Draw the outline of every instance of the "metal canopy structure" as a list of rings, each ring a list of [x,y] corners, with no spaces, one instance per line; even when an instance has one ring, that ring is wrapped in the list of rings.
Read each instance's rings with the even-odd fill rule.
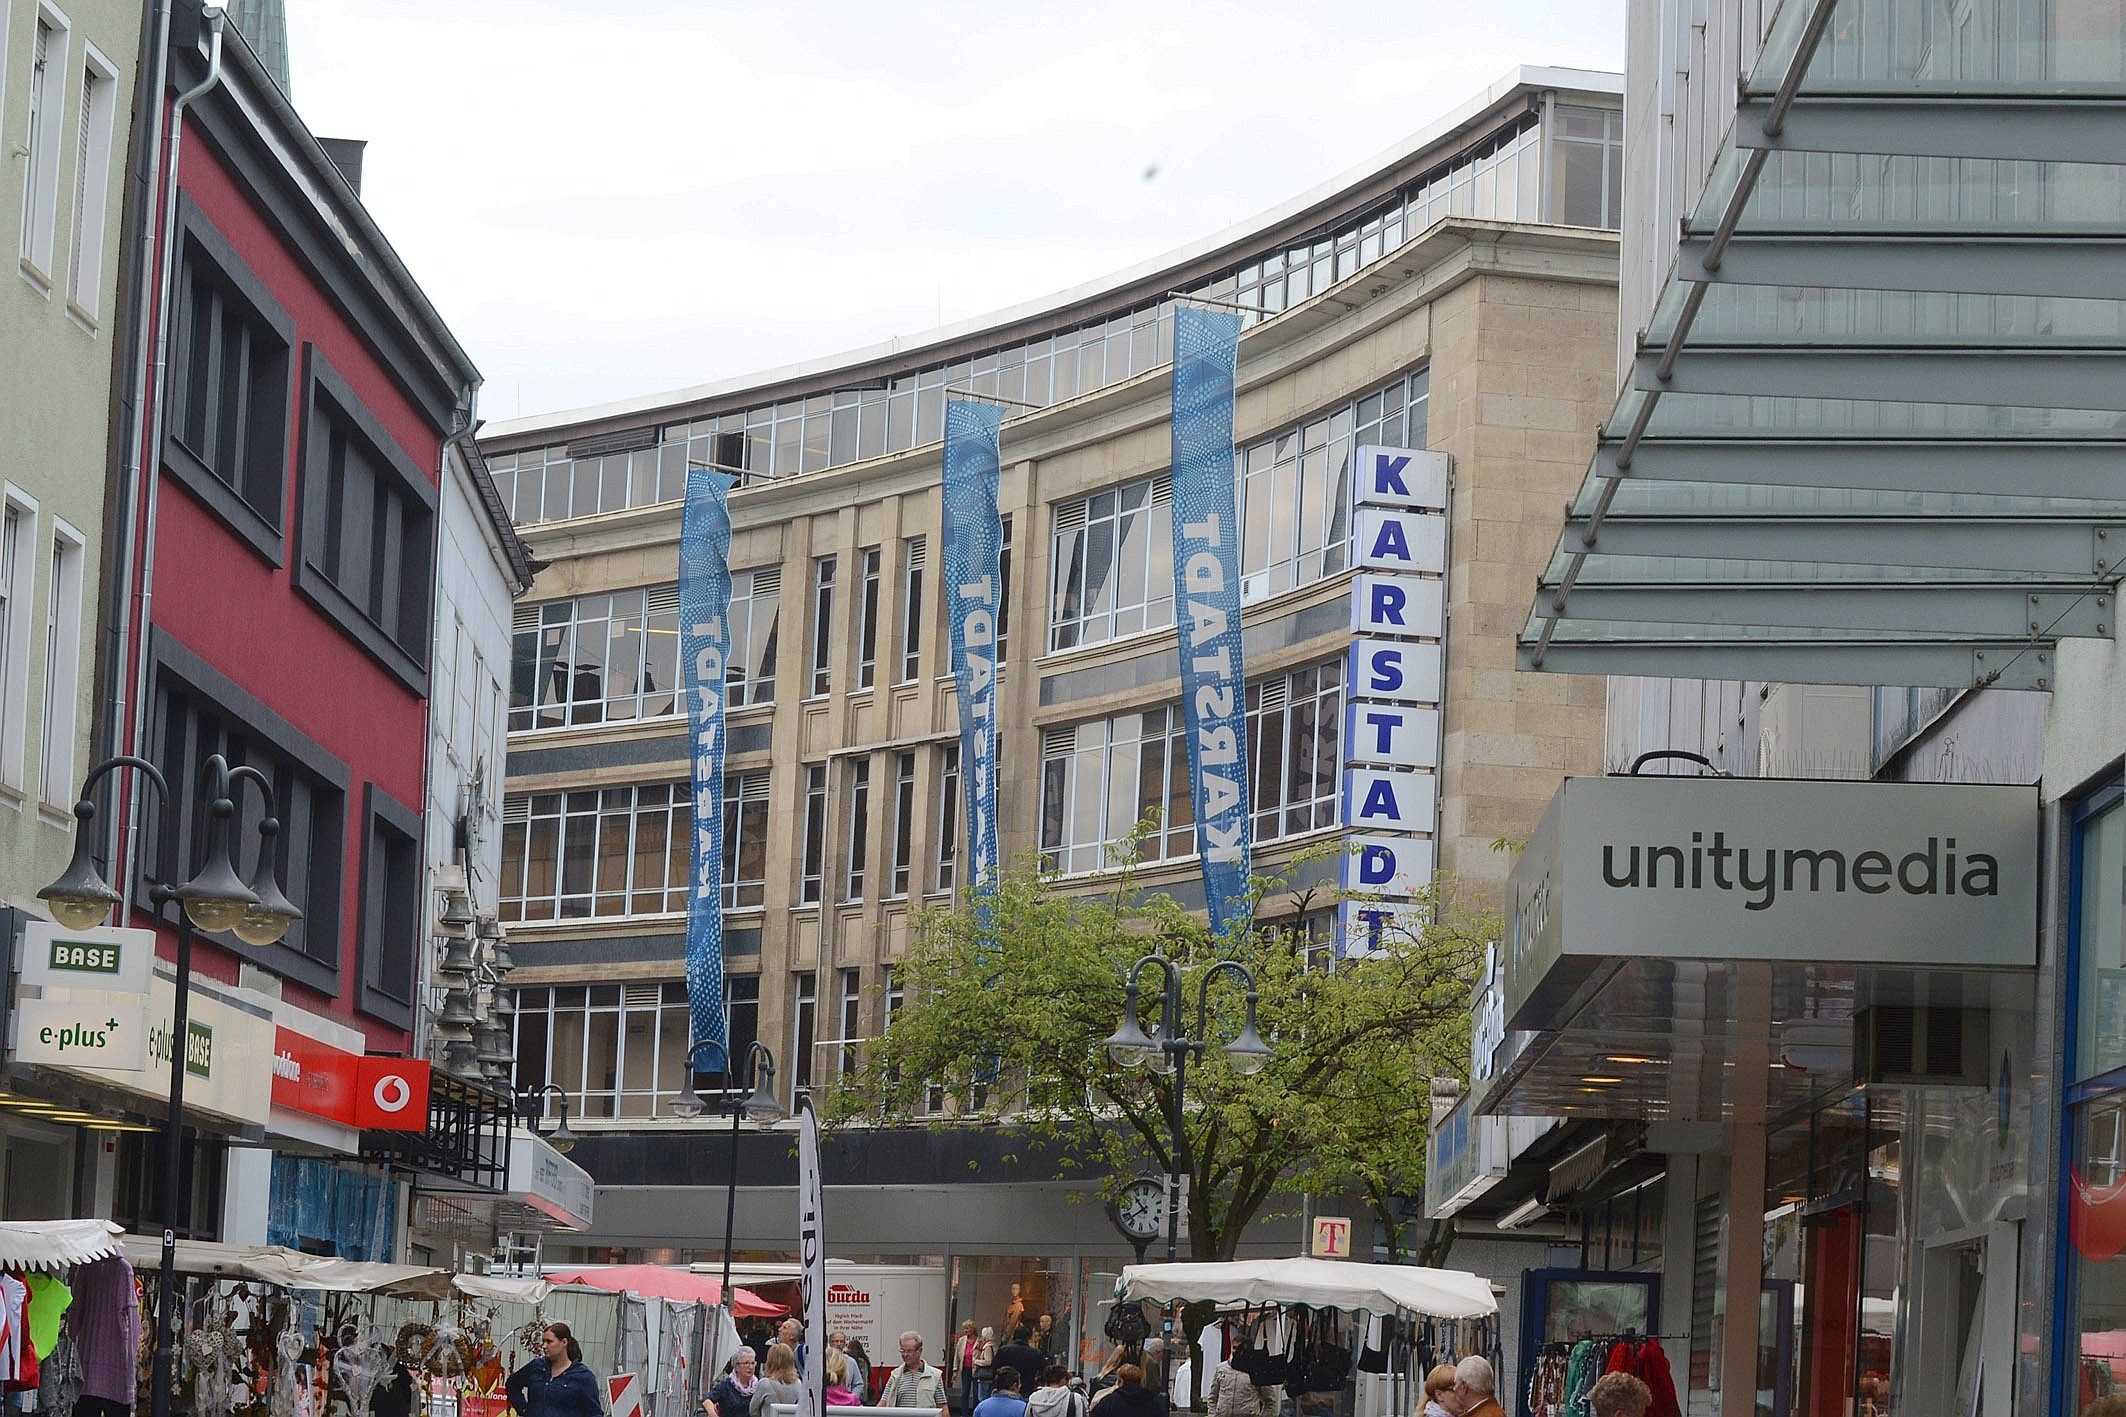
[[[2126,566],[2126,72],[2098,72],[2069,36],[1997,36],[1998,46],[1897,44],[1894,0],[1785,0],[1708,182],[1535,596],[1518,648],[1520,667],[1564,672],[1944,687],[2050,688],[2060,638],[2113,638],[2117,587]]]

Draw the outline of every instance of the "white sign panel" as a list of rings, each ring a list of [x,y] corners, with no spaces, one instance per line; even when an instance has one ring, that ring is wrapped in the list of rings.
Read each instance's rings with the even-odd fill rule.
[[[1443,667],[1443,646],[1435,643],[1360,638],[1352,643],[1348,683],[1353,696],[1380,701],[1435,704],[1439,702]]]
[[[1354,581],[1351,628],[1355,634],[1439,638],[1444,630],[1444,581],[1436,578],[1375,572],[1359,574]]]
[[[1440,733],[1439,709],[1428,707],[1353,702],[1347,706],[1344,741],[1346,760],[1348,764],[1389,767],[1437,767]]]
[[[2040,811],[2035,787],[1619,776],[1568,779],[1510,876],[1514,942],[1507,956],[1507,1028],[1551,1027],[1545,1010],[1571,986],[1563,963],[1621,956],[1802,961],[1984,968],[2035,965]]]
[[[1445,509],[1451,458],[1447,453],[1369,445],[1357,449],[1355,501],[1361,506],[1383,506],[1438,511]]]
[[[33,920],[25,924],[19,982],[30,986],[105,990],[138,996],[146,990],[154,958],[156,937],[154,930],[109,928],[73,930],[52,922]]]
[[[1447,521],[1442,515],[1361,507],[1356,516],[1357,544],[1356,564],[1360,569],[1399,572],[1427,571],[1440,574],[1445,572]]]
[[[1430,839],[1370,834],[1348,834],[1345,839],[1346,849],[1341,883],[1345,891],[1407,899],[1431,887],[1434,867],[1434,844]]]
[[[1437,779],[1432,773],[1354,768],[1345,772],[1343,821],[1346,826],[1370,832],[1431,832],[1435,821],[1437,806]]]
[[[139,1073],[148,1066],[148,1022],[146,1005],[138,994],[86,990],[54,991],[52,997],[19,1000],[15,1011],[13,1060],[19,1063],[39,1063]]]

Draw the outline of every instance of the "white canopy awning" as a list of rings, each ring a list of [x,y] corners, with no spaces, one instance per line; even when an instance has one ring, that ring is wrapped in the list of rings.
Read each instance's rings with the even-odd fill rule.
[[[0,1221],[0,1269],[37,1271],[62,1268],[119,1254],[120,1226],[99,1218],[42,1221]]]
[[[1366,1311],[1378,1314],[1401,1312],[1450,1319],[1485,1317],[1498,1313],[1490,1282],[1472,1273],[1423,1267],[1367,1264],[1304,1257],[1253,1261],[1148,1264],[1125,1266],[1117,1281],[1116,1296],[1124,1301],[1291,1305]]]

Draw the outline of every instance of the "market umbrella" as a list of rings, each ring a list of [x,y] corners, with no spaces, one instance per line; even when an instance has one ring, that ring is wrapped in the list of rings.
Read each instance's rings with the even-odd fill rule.
[[[714,1305],[721,1302],[722,1288],[720,1280],[685,1270],[647,1264],[631,1264],[548,1272],[544,1277],[552,1283],[585,1285],[612,1292],[631,1292],[647,1297]],[[742,1287],[734,1286],[732,1312],[740,1317],[779,1317],[788,1313],[787,1307],[773,1303]]]

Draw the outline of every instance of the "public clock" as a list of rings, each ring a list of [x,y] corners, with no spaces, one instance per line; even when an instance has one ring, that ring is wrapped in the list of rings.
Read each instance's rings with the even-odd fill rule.
[[[1123,1189],[1111,1212],[1116,1224],[1125,1236],[1135,1241],[1149,1241],[1163,1233],[1166,1225],[1168,1208],[1166,1181],[1162,1178],[1146,1176],[1133,1180]]]

